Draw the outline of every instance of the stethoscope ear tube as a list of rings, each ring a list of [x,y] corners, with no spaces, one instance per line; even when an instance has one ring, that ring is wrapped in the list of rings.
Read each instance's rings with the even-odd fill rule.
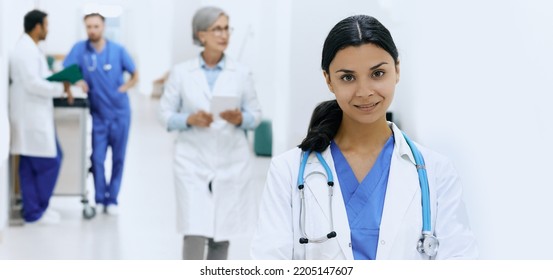
[[[301,160],[297,183],[300,197],[300,231],[302,236],[299,240],[299,244],[316,243],[321,243],[337,236],[336,232],[334,230],[332,212],[332,205],[333,187],[334,185],[332,173],[328,165],[320,153],[316,151],[316,156],[325,169],[325,173],[317,171],[311,172],[305,178],[304,173],[308,158],[310,154],[310,151],[304,151],[301,157]],[[329,206],[330,232],[324,236],[317,238],[309,238],[305,229],[306,220],[305,222],[306,216],[305,189],[305,179],[310,176],[318,174],[322,176],[326,176],[329,195]]]

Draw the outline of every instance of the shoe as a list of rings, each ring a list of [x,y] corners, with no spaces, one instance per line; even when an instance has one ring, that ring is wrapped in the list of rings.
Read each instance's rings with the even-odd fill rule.
[[[96,203],[96,206],[95,206],[97,213],[105,213],[106,209],[106,207],[102,204]]]
[[[61,214],[57,211],[54,210],[50,208],[47,208],[45,212],[45,214],[49,214],[48,215],[55,218],[56,219],[61,220]]]
[[[118,207],[118,206],[114,204],[109,204],[111,205],[106,206],[106,213],[112,216],[117,216],[119,214]]]
[[[42,226],[55,225],[60,223],[61,221],[61,215],[57,212],[53,210],[49,209],[47,209],[43,214],[40,219],[37,220],[33,222],[29,222],[25,224],[32,225],[38,225]]]

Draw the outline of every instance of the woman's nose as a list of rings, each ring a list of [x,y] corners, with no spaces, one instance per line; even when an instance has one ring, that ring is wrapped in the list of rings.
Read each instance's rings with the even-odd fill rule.
[[[375,94],[375,92],[374,88],[370,83],[366,82],[365,83],[361,82],[357,91],[357,93],[356,95],[360,97],[369,97]]]

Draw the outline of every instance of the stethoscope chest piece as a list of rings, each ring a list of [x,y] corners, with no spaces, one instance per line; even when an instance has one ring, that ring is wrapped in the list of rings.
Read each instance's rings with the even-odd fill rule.
[[[419,253],[424,254],[430,257],[435,257],[438,251],[439,247],[439,242],[437,238],[433,235],[425,234],[419,239],[417,246],[417,250]]]

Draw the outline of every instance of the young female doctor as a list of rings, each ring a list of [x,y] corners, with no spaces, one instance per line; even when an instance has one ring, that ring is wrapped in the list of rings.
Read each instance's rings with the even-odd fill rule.
[[[363,14],[346,18],[334,26],[325,40],[322,55],[322,69],[328,87],[337,99],[321,103],[314,111],[306,137],[298,147],[272,159],[260,208],[258,226],[252,245],[252,258],[257,259],[421,259],[478,258],[475,239],[469,227],[461,197],[461,185],[452,164],[444,157],[411,141],[395,124],[386,121],[385,114],[393,99],[395,87],[399,80],[400,68],[397,49],[388,30],[375,18]]]

